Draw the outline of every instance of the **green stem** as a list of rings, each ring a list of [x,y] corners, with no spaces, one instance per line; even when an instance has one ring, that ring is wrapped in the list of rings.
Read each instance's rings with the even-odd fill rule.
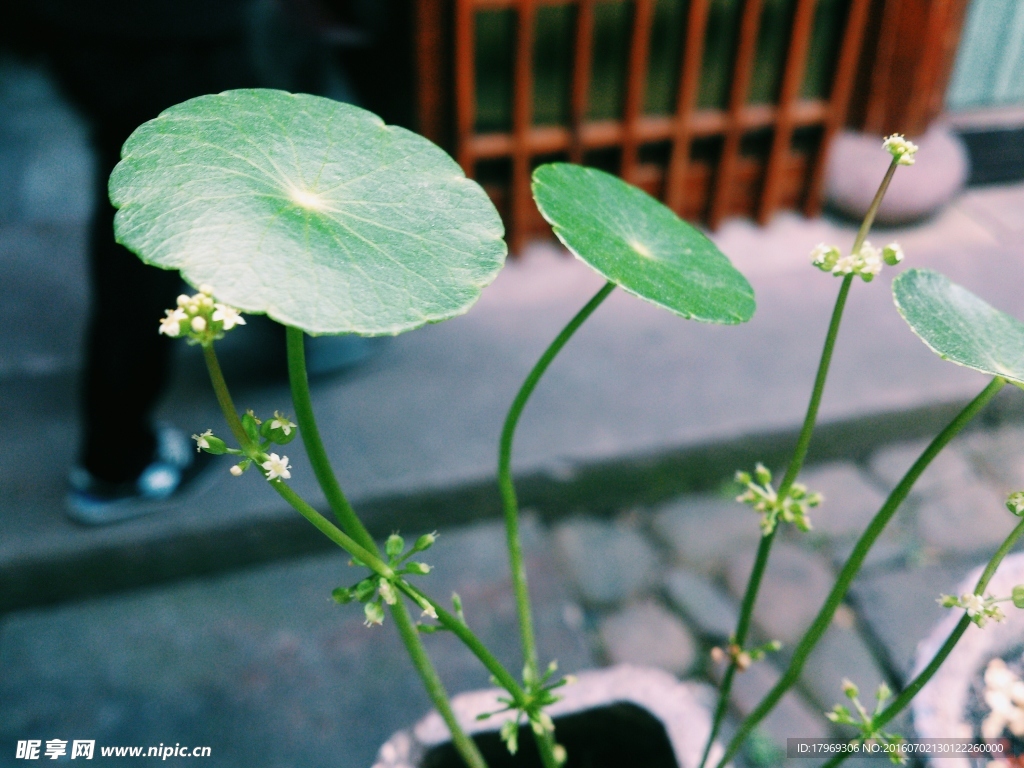
[[[380,576],[390,580],[395,580],[395,571],[375,553],[366,549],[332,523],[283,481],[279,479],[270,482],[271,487],[288,503],[329,539]]]
[[[890,164],[862,222],[855,239],[851,252],[854,254],[858,253],[866,238],[875,218],[881,203],[893,176],[898,165],[897,159],[894,157]]]
[[[313,412],[305,359],[304,334],[302,330],[287,325],[286,330],[288,370],[293,402],[299,429],[310,463],[319,484],[342,529],[346,531],[366,549],[377,551],[376,543],[361,521],[342,490],[327,456]]]
[[[965,614],[960,620],[929,663],[901,692],[892,703],[873,719],[873,725],[877,728],[883,727],[901,712],[930,680],[945,661],[971,623],[970,617]],[[1024,521],[1020,522],[1004,541],[990,560],[978,581],[974,590],[974,595],[982,595],[1002,561],[1024,534]],[[833,768],[843,762],[847,755],[837,755],[824,765]]]
[[[614,289],[615,284],[608,281],[570,321],[545,351],[525,380],[513,402],[506,417],[500,439],[498,470],[498,482],[503,504],[507,543],[519,622],[524,665],[535,680],[537,676],[537,654],[526,572],[524,567],[518,517],[518,503],[511,470],[512,446],[516,427],[527,402],[547,368],[576,331]]]
[[[796,479],[806,457],[814,429],[843,313],[854,275],[844,277],[837,296],[820,359],[811,395],[796,447],[777,492],[777,497],[781,500],[785,498]],[[761,538],[754,565],[747,583],[736,630],[732,642],[742,649],[746,642],[753,610],[766,567],[770,552],[778,527],[778,522],[771,533]],[[736,658],[731,658],[719,689],[719,696],[711,729],[699,766],[704,768],[712,746],[727,713],[732,684],[736,673]]]
[[[836,299],[807,410],[795,450],[786,472],[778,490],[778,499],[784,499],[796,479],[806,457],[814,429],[844,309],[854,276],[851,274],[844,277]]]
[[[390,609],[401,637],[407,649],[413,664],[420,676],[434,706],[448,727],[455,747],[469,768],[486,768],[486,763],[476,744],[459,725],[451,706],[448,695],[422,644],[422,640],[405,604],[400,598]]]
[[[749,734],[774,707],[782,697],[798,680],[808,656],[830,625],[833,617],[872,546],[907,496],[916,481],[939,452],[963,429],[1006,383],[1000,376],[996,378],[955,417],[929,445],[896,486],[857,542],[842,569],[833,588],[813,622],[796,647],[788,668],[775,685],[753,711],[743,720],[716,768],[723,768],[736,753]]]
[[[204,358],[216,397],[230,430],[238,443],[248,455],[251,450],[251,442],[246,434],[228,388],[214,348],[212,343],[202,345]]]
[[[527,694],[514,677],[508,672],[464,622],[446,610],[436,601],[411,584],[403,580],[397,583],[398,588],[418,602],[417,598],[426,600],[432,606],[438,617],[439,623],[461,640],[494,677],[498,684],[507,691],[515,700],[517,705],[525,706],[527,702]]]
[[[582,324],[590,317],[616,286],[609,280],[568,323],[544,352],[527,377],[513,401],[504,423],[499,446],[498,483],[503,505],[506,535],[513,589],[515,596],[525,670],[530,680],[538,680],[538,659],[527,578],[519,530],[519,508],[511,470],[512,447],[516,428],[521,415],[529,399],[543,375],[557,355]],[[544,768],[558,768],[559,764],[554,754],[554,741],[549,733],[535,738]]]

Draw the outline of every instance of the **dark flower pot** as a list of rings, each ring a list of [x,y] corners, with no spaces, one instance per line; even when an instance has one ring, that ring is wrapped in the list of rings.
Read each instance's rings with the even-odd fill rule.
[[[710,715],[696,684],[681,682],[662,670],[622,665],[579,674],[577,683],[561,689],[565,698],[547,710],[555,721],[558,740],[568,751],[567,768],[697,768],[710,725]],[[476,715],[501,709],[499,689],[469,692],[453,698],[452,704],[460,723],[473,737],[491,768],[541,768],[539,757],[526,725],[520,729],[518,754],[511,756],[497,734],[506,717],[504,713],[479,722]],[[463,764],[451,744],[449,733],[439,715],[433,711],[410,729],[398,732],[381,747],[374,768],[462,768]]]

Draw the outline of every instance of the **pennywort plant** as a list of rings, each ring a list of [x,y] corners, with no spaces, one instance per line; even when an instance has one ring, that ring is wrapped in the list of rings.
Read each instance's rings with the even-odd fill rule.
[[[393,335],[465,313],[502,267],[506,254],[500,218],[484,192],[444,152],[420,136],[385,123],[362,109],[317,97],[269,90],[241,90],[193,99],[171,108],[133,132],[109,181],[117,239],[149,264],[179,271],[199,292],[181,296],[159,324],[159,332],[200,346],[231,437],[208,430],[193,436],[200,451],[236,456],[231,475],[255,474],[349,556],[356,575],[331,593],[338,603],[361,603],[367,627],[381,625],[389,613],[432,702],[452,734],[453,744],[467,766],[485,768],[484,758],[454,717],[447,693],[422,643],[422,634],[448,630],[467,646],[503,691],[501,736],[511,753],[517,750],[520,725],[529,725],[545,768],[557,768],[568,759],[547,709],[570,678],[558,675],[555,661],[541,660],[535,640],[511,464],[518,419],[546,370],[574,334],[616,287],[685,319],[728,325],[750,321],[756,307],[751,286],[709,239],[645,193],[602,171],[557,162],[534,172],[532,190],[539,209],[565,247],[606,281],[557,336],[526,377],[507,414],[498,447],[498,477],[523,657],[521,675],[507,670],[471,630],[457,594],[448,608],[430,595],[427,555],[438,534],[425,534],[410,545],[396,532],[379,547],[344,494],[327,456],[314,415],[304,356],[305,334]],[[916,334],[943,357],[992,375],[992,382],[929,446],[887,500],[858,542],[820,613],[794,651],[789,669],[742,724],[717,764],[722,768],[798,677],[809,654],[828,626],[868,551],[926,466],[1007,381],[1024,383],[1024,327],[935,273],[911,269],[893,283],[897,306]],[[713,655],[726,665],[704,763],[725,717],[734,676],[780,646],[774,641],[747,648],[752,612],[779,525],[811,528],[811,512],[823,499],[797,481],[808,451],[848,293],[857,278],[866,283],[904,258],[898,243],[875,249],[865,238],[896,167],[912,163],[916,146],[896,135],[883,145],[893,159],[849,253],[823,243],[812,252],[812,264],[841,280],[807,410],[792,459],[777,486],[767,467],[739,473],[743,501],[761,516],[762,539],[730,644]],[[245,322],[242,312],[261,313],[284,325],[294,421],[280,410],[266,416],[237,410],[217,358],[215,342]],[[851,695],[859,720],[846,707],[833,710],[834,720],[856,724],[862,738],[898,738],[880,730],[909,700],[946,656],[940,657],[888,705],[889,691],[881,691],[871,714]],[[962,624],[997,618],[1003,598],[984,594],[987,579],[1024,529],[1023,522],[995,556],[973,595],[940,597],[944,604],[967,611]],[[284,447],[299,436],[334,519],[324,516],[288,485],[292,467]],[[1024,512],[1023,496],[1011,498],[1011,512]],[[1023,587],[1008,600],[1024,606]]]

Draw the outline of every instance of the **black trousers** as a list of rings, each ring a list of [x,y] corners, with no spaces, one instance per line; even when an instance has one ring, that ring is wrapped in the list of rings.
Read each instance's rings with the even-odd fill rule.
[[[170,377],[172,341],[157,334],[158,322],[181,289],[179,274],[148,266],[113,240],[114,211],[107,198],[106,182],[119,157],[122,144],[139,124],[157,116],[164,109],[194,96],[256,85],[242,33],[195,39],[129,38],[77,34],[71,29],[54,34],[49,52],[52,68],[65,93],[88,119],[99,162],[96,201],[89,241],[92,294],[82,391],[83,437],[80,462],[97,478],[114,483],[134,480],[152,459],[156,443],[151,424],[152,413]]]

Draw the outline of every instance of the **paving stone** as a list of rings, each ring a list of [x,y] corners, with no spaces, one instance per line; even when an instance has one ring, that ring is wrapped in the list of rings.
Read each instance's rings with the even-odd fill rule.
[[[964,453],[962,439],[956,439],[934,458],[926,470],[914,485],[913,493],[919,496],[928,496],[943,492],[951,485],[960,482],[965,478],[976,478],[970,462]],[[884,447],[873,454],[869,460],[869,469],[885,488],[893,488],[926,448],[929,440],[898,443]]]
[[[814,533],[832,537],[854,537],[861,533],[884,502],[886,498],[853,462],[836,462],[813,467],[802,473],[799,479],[812,491],[821,492],[824,497],[823,503],[810,512]]]
[[[757,517],[749,508],[734,501],[716,496],[685,496],[657,512],[653,520],[653,526],[657,534],[670,546],[680,562],[710,572],[718,572],[723,569],[727,560],[739,550],[746,548],[755,549],[760,536]]]
[[[874,694],[882,682],[889,682],[870,650],[853,625],[853,613],[848,607],[841,607],[831,625],[810,655],[803,670],[802,683],[822,711],[830,710],[836,703],[845,703],[841,688],[844,678],[853,681],[861,689],[863,702],[874,701]]]
[[[300,559],[236,574],[6,615],[0,625],[0,765],[13,753],[15,739],[90,738],[99,745],[175,743],[210,746],[217,766],[369,766],[379,746],[397,729],[411,725],[425,714],[430,705],[389,617],[383,627],[364,628],[361,605],[337,606],[330,598],[331,588],[354,581],[356,571],[341,554]],[[438,597],[456,590],[462,595],[469,624],[509,670],[522,669],[515,612],[504,559],[494,562],[502,547],[502,525],[491,523],[443,533],[435,547],[421,557],[436,568],[419,582]],[[530,572],[541,657],[558,659],[566,673],[594,665],[581,633],[568,631],[561,618],[567,598],[555,567]],[[489,686],[487,672],[449,632],[423,637],[439,673],[452,693]],[[553,562],[543,535],[526,521],[523,547],[530,565]]]
[[[704,635],[715,640],[723,640],[733,633],[737,624],[739,612],[739,603],[723,589],[701,574],[684,568],[674,568],[667,573],[665,579],[665,587],[670,600],[690,621]]]
[[[609,661],[613,663],[628,663],[658,667],[677,674],[684,674],[691,668],[696,657],[696,645],[685,625],[675,616],[663,607],[652,601],[632,604],[602,619],[599,626],[599,634]]]
[[[767,636],[791,645],[801,636],[819,609],[834,582],[834,575],[822,556],[804,550],[790,543],[777,541],[773,546],[753,614],[754,621]],[[755,557],[754,552],[743,552],[730,560],[726,576],[729,589],[738,599],[742,598]]]
[[[784,747],[788,738],[824,738],[830,735],[829,723],[822,714],[800,697],[796,691],[791,690],[783,696],[774,710],[760,724],[759,728],[779,745]],[[779,679],[780,673],[770,662],[763,661],[753,665],[734,677],[731,700],[736,709],[745,716],[751,712]]]
[[[857,610],[874,636],[884,648],[889,668],[904,676],[909,671],[917,644],[948,611],[935,603],[940,594],[952,592],[974,564],[962,563],[865,574],[857,578],[851,589],[851,596]]]
[[[625,522],[610,522],[577,518],[556,528],[554,538],[557,549],[569,575],[585,601],[593,604],[604,605],[626,601],[650,588],[657,580],[658,558],[652,547],[635,527]]]
[[[979,476],[992,483],[1002,497],[1012,492],[1024,489],[1024,427],[1010,425],[994,430],[988,430],[971,433],[962,439],[962,450]]]
[[[917,523],[920,536],[925,543],[945,552],[958,553],[987,553],[995,550],[1019,520],[1006,510],[1003,497],[989,485],[975,479],[965,478],[962,483],[948,485],[942,493],[926,499],[917,510]]]
[[[970,443],[959,440],[936,457],[917,483],[908,502],[916,520],[917,533],[925,545],[941,551],[961,554],[981,552],[999,545],[1014,525],[1014,518],[1005,511],[1003,495],[996,482],[987,482],[975,472],[973,456],[979,451]],[[871,470],[887,485],[894,486],[924,448],[925,442],[899,444],[878,452],[871,459]],[[972,444],[976,447],[983,438],[975,437]]]

